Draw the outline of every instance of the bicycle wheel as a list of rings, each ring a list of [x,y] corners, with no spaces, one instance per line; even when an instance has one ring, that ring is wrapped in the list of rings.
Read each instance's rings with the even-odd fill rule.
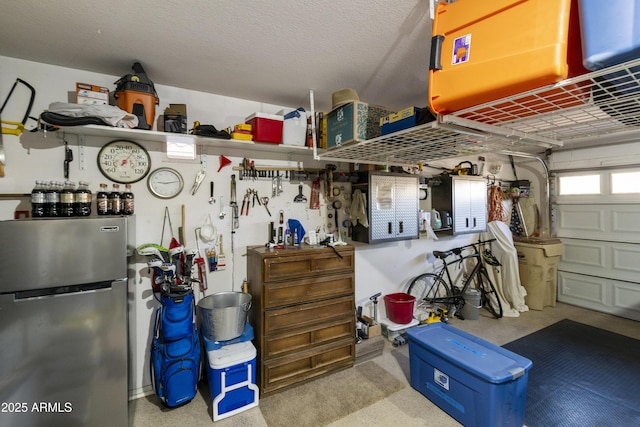
[[[478,273],[478,287],[481,291],[481,303],[494,317],[500,319],[503,315],[503,308],[498,294],[485,269],[481,269]]]
[[[414,310],[414,318],[421,322],[426,321],[430,313],[440,308],[448,309],[448,304],[438,303],[432,303],[427,300],[435,298],[450,296],[449,287],[443,279],[432,273],[426,273],[418,276],[413,279],[410,284],[407,293],[415,297]]]

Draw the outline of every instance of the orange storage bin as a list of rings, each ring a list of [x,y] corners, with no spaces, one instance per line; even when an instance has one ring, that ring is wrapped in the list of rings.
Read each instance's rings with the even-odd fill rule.
[[[551,84],[587,72],[582,65],[582,56],[575,0],[494,0],[487,2],[472,0],[459,0],[450,4],[441,2],[437,4],[432,33],[431,60],[429,78],[429,106],[435,113],[446,114]]]

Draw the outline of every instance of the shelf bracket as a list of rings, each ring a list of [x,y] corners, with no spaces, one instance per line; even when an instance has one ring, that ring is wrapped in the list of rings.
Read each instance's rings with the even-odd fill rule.
[[[84,171],[85,169],[85,149],[86,145],[85,136],[84,134],[79,134],[78,137],[78,167],[80,171]]]

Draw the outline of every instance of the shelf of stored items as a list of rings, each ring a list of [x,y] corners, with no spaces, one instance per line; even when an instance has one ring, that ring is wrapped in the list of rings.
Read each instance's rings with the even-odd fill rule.
[[[187,142],[195,142],[198,146],[228,149],[233,149],[246,150],[252,152],[267,152],[285,155],[292,154],[313,156],[313,151],[310,147],[289,145],[230,139],[221,139],[185,134],[123,128],[95,125],[85,125],[81,126],[64,126],[60,127],[60,132],[87,137],[87,136],[106,137],[117,139],[128,139],[133,140],[159,142],[164,143],[168,141]]]
[[[413,165],[443,159],[489,152],[512,152],[539,153],[546,149],[567,146],[575,147],[595,140],[605,142],[618,142],[640,137],[640,59],[561,81],[558,83],[479,105],[444,116],[438,116],[436,121],[373,139],[328,149],[318,155],[319,160],[326,160],[398,165]]]
[[[309,104],[312,121],[312,132],[314,140],[312,147],[231,139],[220,139],[187,134],[165,132],[94,125],[72,126],[60,126],[60,131],[64,134],[78,135],[80,147],[86,144],[85,140],[87,136],[154,142],[163,144],[169,141],[188,143],[194,142],[196,145],[206,149],[210,147],[215,150],[228,155],[233,155],[246,158],[248,153],[257,155],[254,157],[307,161],[305,160],[317,160],[320,150],[316,148],[315,140],[314,93],[310,89],[309,94]]]
[[[235,139],[222,139],[178,133],[162,132],[139,129],[130,129],[96,125],[85,125],[83,126],[61,126],[59,131],[66,135],[78,135],[78,146],[91,145],[91,141],[86,137],[96,137],[131,140],[139,142],[144,141],[160,143],[158,150],[162,150],[164,145],[167,141],[182,143],[194,143],[210,154],[223,154],[228,156],[247,157],[301,161],[314,161],[314,149],[304,146],[265,143],[253,141],[246,141]]]

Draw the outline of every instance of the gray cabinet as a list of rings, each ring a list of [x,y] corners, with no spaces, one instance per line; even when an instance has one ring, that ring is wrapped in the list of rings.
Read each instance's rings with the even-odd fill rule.
[[[419,237],[418,216],[418,176],[381,172],[369,172],[361,174],[358,182],[352,188],[361,190],[367,199],[367,206],[369,227],[363,227],[360,223],[354,226],[352,234],[352,240],[368,243],[375,243],[389,241],[415,239]]]
[[[440,177],[441,184],[432,188],[432,207],[440,212],[443,218],[442,212],[450,212],[452,219],[452,227],[447,232],[455,234],[476,233],[486,231],[487,221],[487,194],[486,179],[479,177],[462,175],[458,176],[448,176],[444,175]]]

